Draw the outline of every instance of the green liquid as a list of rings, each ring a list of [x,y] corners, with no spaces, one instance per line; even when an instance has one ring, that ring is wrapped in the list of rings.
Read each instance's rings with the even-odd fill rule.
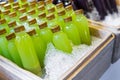
[[[48,28],[50,28],[56,25],[58,25],[58,21],[56,17],[55,19],[49,20],[48,21]]]
[[[37,55],[39,59],[39,61],[41,65],[42,68],[44,68],[44,64],[45,54],[47,46],[41,38],[37,35],[33,35],[32,38],[35,50],[36,50]]]
[[[65,16],[65,15],[63,16],[59,16],[58,19],[58,24],[60,25],[61,31],[65,26],[64,20]]]
[[[81,14],[81,15],[76,16],[76,19],[75,24],[77,25],[81,38],[81,42],[86,44],[89,45],[91,44],[91,39],[88,25],[88,22],[85,16]]]
[[[7,48],[8,44],[8,43],[5,37],[3,36],[1,37],[0,38],[0,48],[2,52],[1,54],[5,57],[8,58],[8,59],[13,61],[13,60],[8,50],[8,46]]]
[[[81,42],[79,32],[76,26],[76,25],[73,24],[72,21],[71,22],[67,22],[65,28],[64,26],[64,31],[67,35],[70,40],[71,40],[74,45],[79,45]]]
[[[31,37],[26,33],[25,32],[21,32],[17,34],[15,41],[18,51],[22,61],[23,67],[28,70],[34,73],[34,74],[41,75],[42,75],[41,69],[38,58],[33,45]]]
[[[72,52],[72,45],[71,47],[70,43],[69,39],[68,39],[66,34],[63,32],[62,31],[54,33],[53,38],[53,43],[56,48],[65,52],[70,53]]]
[[[13,60],[18,66],[23,67],[19,54],[15,44],[14,39],[9,41],[8,42],[8,50],[11,55]]]
[[[45,42],[47,44],[51,42],[52,42],[52,41],[53,34],[50,29],[46,28],[42,29],[41,28],[39,34],[40,36]]]

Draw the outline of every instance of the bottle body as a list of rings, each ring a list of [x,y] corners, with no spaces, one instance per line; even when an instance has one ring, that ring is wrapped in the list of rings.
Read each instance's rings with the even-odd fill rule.
[[[72,47],[69,40],[67,36],[64,32],[60,31],[61,32],[57,32],[53,34],[53,43],[56,48],[65,52],[70,53],[72,52]]]
[[[64,32],[66,33],[68,37],[72,42],[73,44],[78,45],[81,43],[79,32],[76,26],[76,25],[73,24],[72,21],[71,22],[67,22],[64,28]]]
[[[34,74],[41,75],[42,74],[41,69],[37,55],[33,46],[32,40],[28,34],[24,32],[21,32],[17,34],[15,41],[19,54],[21,58],[22,64],[23,62],[23,67],[28,70],[34,73]]]

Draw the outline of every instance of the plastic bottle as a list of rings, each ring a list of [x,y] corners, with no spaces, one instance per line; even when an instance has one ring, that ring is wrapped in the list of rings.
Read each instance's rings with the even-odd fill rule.
[[[22,15],[24,16],[20,16],[19,20],[18,25],[22,25],[21,24],[25,26],[26,29],[29,29],[28,19],[26,15]]]
[[[38,6],[37,13],[38,16],[39,14],[44,12],[47,13],[47,12],[44,5],[40,5],[42,6]]]
[[[31,36],[34,46],[35,49],[38,57],[39,58],[39,62],[40,62],[42,68],[44,68],[44,64],[45,54],[47,46],[45,43],[36,32],[34,28],[33,30],[28,31],[27,33]]]
[[[5,28],[8,34],[10,31],[10,30],[5,19],[0,19],[0,29],[1,29]]]
[[[44,2],[45,1],[38,1],[37,4],[37,6],[40,6],[45,5]]]
[[[72,19],[75,19],[75,11],[74,13],[72,5],[70,5],[66,7],[65,6],[66,14],[67,17],[72,16]]]
[[[57,11],[61,10],[65,10],[64,6],[62,2],[58,3],[60,4],[56,4]]]
[[[9,60],[13,60],[8,50],[8,46],[7,48],[8,43],[5,37],[7,33],[6,29],[4,28],[5,29],[0,29],[0,46],[1,44],[0,48],[2,52],[1,54],[5,57],[9,59]]]
[[[55,47],[58,49],[68,53],[69,55],[72,51],[72,47],[68,38],[66,34],[62,31],[60,31],[60,27],[58,26],[55,27],[50,30],[53,32],[53,37],[52,41]]]
[[[73,17],[68,17],[64,19],[65,23],[65,26],[63,30],[67,35],[70,40],[71,40],[74,45],[79,45],[81,42],[79,32],[75,24],[73,23],[72,18]]]
[[[14,21],[18,22],[19,18],[19,15],[18,17],[16,12],[13,12],[9,13],[9,15],[10,21],[7,22]]]
[[[37,17],[35,9],[32,9],[28,11],[28,19],[36,18]]]
[[[4,10],[8,10],[12,11],[11,5],[9,3],[4,5]]]
[[[47,10],[53,7],[55,7],[55,6],[52,2],[52,0],[47,0],[45,1],[46,7]]]
[[[61,30],[65,27],[64,19],[66,16],[66,14],[65,10],[61,10],[59,11],[58,12],[58,20]]]
[[[21,12],[20,14],[19,11],[20,7],[18,6],[14,6],[13,9],[13,11],[15,11],[17,15],[17,17],[20,17],[21,16]]]
[[[54,14],[49,14],[48,16],[47,14],[48,26],[50,28],[58,24],[57,17],[56,19]]]
[[[44,11],[42,14],[41,12],[38,16],[38,21],[37,19],[38,23],[47,22],[46,15],[46,13]]]
[[[9,18],[10,20],[9,16],[10,10],[4,10],[1,15],[2,20],[3,19],[7,19],[5,20],[10,21]]]
[[[53,7],[49,9],[48,10],[47,14],[49,14],[53,13],[57,19],[57,16],[58,18],[57,11],[56,12],[55,7]]]
[[[8,49],[8,50],[13,60],[13,62],[15,62],[18,66],[23,67],[19,54],[15,44],[15,37],[16,37],[15,33],[10,33],[10,34],[6,36],[6,38],[8,42],[8,47],[7,45]]]
[[[39,34],[45,42],[47,44],[51,42],[52,42],[52,37],[53,35],[51,31],[47,26],[47,22],[44,22],[39,25],[40,30]]]
[[[18,27],[17,27],[14,29],[16,33],[16,37],[15,42],[16,45],[21,59],[23,66],[25,69],[30,71],[37,75],[42,75],[41,69],[37,55],[35,51],[31,37],[25,32],[23,31],[25,30],[24,26],[20,26]]]
[[[80,10],[75,11],[76,15],[76,19],[75,23],[78,28],[81,38],[81,42],[86,44],[89,45],[91,44],[91,39],[88,25],[88,20],[87,19],[83,14],[83,10],[82,9]]]
[[[10,29],[10,33],[13,32],[14,32],[14,28],[17,26],[16,21],[12,21],[8,23],[8,25]]]

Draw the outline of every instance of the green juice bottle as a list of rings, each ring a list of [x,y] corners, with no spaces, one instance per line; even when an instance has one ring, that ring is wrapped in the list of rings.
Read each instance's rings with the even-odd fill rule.
[[[13,60],[13,62],[15,62],[18,66],[23,67],[19,54],[15,44],[15,37],[16,37],[15,33],[10,33],[10,34],[6,36],[6,38],[8,42],[8,50]]]
[[[8,25],[10,29],[10,33],[14,32],[14,28],[17,26],[16,21],[12,21],[8,23]]]
[[[31,36],[34,46],[35,49],[38,57],[39,58],[39,62],[40,62],[42,68],[44,68],[44,64],[45,54],[47,46],[45,43],[36,32],[34,28],[33,30],[28,31],[27,33]]]
[[[40,23],[47,22],[46,15],[46,13],[44,11],[42,14],[41,12],[38,16],[38,21],[36,22]]]
[[[65,10],[61,10],[59,11],[58,12],[58,20],[61,30],[65,27],[64,19],[66,16],[66,14]]]
[[[52,41],[54,45],[57,49],[61,50],[70,54],[72,51],[72,47],[68,38],[66,34],[62,31],[60,31],[60,27],[58,26],[55,27],[50,30],[53,32],[53,37]]]
[[[49,28],[47,26],[47,22],[44,22],[39,25],[40,30],[39,34],[40,36],[45,42],[47,44],[51,42],[52,42],[52,38],[53,34]]]
[[[18,12],[19,12],[19,16],[23,16],[28,14],[25,12],[27,12],[26,8],[20,8]]]
[[[16,12],[12,12],[10,13],[9,14],[10,21],[8,21],[6,22],[14,21],[18,22],[19,18],[19,15],[18,17]]]
[[[66,7],[65,6],[66,14],[67,17],[72,16],[73,21],[74,20],[76,16],[74,10],[73,12],[73,8],[72,5],[70,5]]]
[[[83,10],[82,9],[80,10],[75,11],[76,15],[75,23],[77,26],[80,33],[81,38],[81,42],[86,44],[89,45],[91,44],[91,40],[90,33],[88,25],[88,20],[87,19],[83,14]]]
[[[35,9],[32,9],[28,11],[28,19],[37,18],[36,11]]]
[[[48,16],[47,14],[48,26],[50,28],[58,24],[57,17],[56,19],[54,14],[49,14]]]
[[[37,13],[38,16],[39,14],[44,12],[47,13],[47,12],[44,5],[40,5],[42,6],[38,6]]]
[[[5,37],[7,33],[6,29],[4,28],[5,29],[0,29],[0,50],[3,52],[1,53],[4,57],[8,58],[8,59],[13,61],[13,60],[8,50],[8,46],[7,48],[8,44],[8,42]]]
[[[45,1],[46,7],[46,8],[48,11],[51,7],[52,8],[56,6],[52,3],[52,0],[47,0]]]
[[[54,14],[56,18],[58,17],[57,12],[55,9],[55,7],[53,7],[49,9],[48,10],[47,14]]]
[[[4,11],[4,5],[8,3],[5,2],[0,2],[0,10],[3,11]]]
[[[38,1],[37,4],[37,6],[40,6],[45,5],[44,1]]]
[[[5,20],[10,21],[9,18],[10,20],[9,16],[10,10],[4,10],[2,13],[1,18],[3,19],[7,19]]]
[[[18,25],[24,25],[25,27],[25,29],[29,29],[28,19],[26,15],[22,15],[24,16],[20,16],[19,20]]]
[[[65,26],[63,30],[67,35],[70,40],[71,40],[74,45],[79,45],[81,42],[79,32],[75,24],[73,23],[72,18],[73,17],[68,17],[64,19],[65,23]]]
[[[20,6],[19,2],[14,2],[12,5],[12,7],[19,6],[20,8]]]
[[[36,30],[37,33],[39,33],[39,27],[37,23],[37,20],[34,18],[30,20],[29,20],[28,24],[29,22],[29,27]]]
[[[9,3],[4,5],[4,10],[8,10],[13,11],[11,5]]]
[[[25,32],[23,31],[25,30],[24,26],[21,26],[17,27],[14,29],[16,33],[16,36],[15,43],[20,56],[23,66],[25,69],[30,71],[37,75],[41,76],[42,74],[41,69],[37,55],[35,51],[33,43],[31,37]]]
[[[0,29],[1,29],[5,28],[8,34],[10,31],[10,30],[5,19],[0,19]]]
[[[63,7],[63,3],[58,3],[60,4],[56,4],[57,11],[61,10],[65,10],[64,5]]]
[[[13,11],[15,11],[17,15],[17,17],[20,17],[21,15],[19,11],[20,7],[18,6],[14,6],[13,9]]]

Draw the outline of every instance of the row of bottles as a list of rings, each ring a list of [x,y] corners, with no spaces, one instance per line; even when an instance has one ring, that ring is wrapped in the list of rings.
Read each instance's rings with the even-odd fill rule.
[[[67,54],[71,54],[72,50],[72,46],[71,43],[75,45],[85,44],[89,45],[91,44],[90,31],[89,33],[88,23],[86,18],[83,14],[83,10],[81,10],[73,11],[73,7],[71,5],[64,8],[62,3],[60,3],[55,6],[52,2],[51,0],[46,0],[44,3],[43,1],[37,2],[34,1],[29,3],[25,0],[20,0],[17,2],[12,1],[14,0],[9,0],[9,3],[0,6],[0,12],[1,10],[0,17],[1,15],[0,24],[0,54],[14,62],[21,67],[34,73],[38,75],[42,75],[42,69],[44,69],[44,61],[47,48],[47,46],[49,43],[53,43],[54,47],[58,49],[65,52]],[[6,7],[5,9],[6,5],[10,5],[12,7],[7,8]],[[28,4],[28,6],[24,6],[23,8],[23,5],[25,5]],[[12,9],[15,7],[16,7],[16,9]]]

